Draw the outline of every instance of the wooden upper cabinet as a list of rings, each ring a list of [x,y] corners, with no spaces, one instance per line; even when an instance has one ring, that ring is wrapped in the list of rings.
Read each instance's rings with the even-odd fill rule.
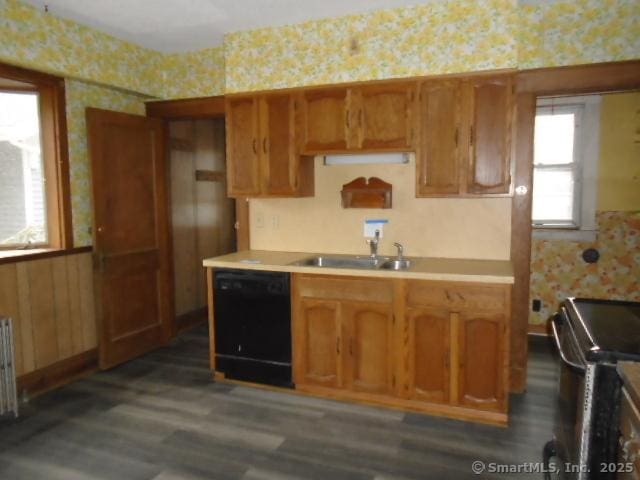
[[[314,385],[335,388],[339,388],[342,384],[342,354],[343,350],[339,307],[339,303],[335,301],[302,298],[295,305],[294,339],[294,383],[302,385]]]
[[[392,84],[360,87],[351,89],[351,106],[350,111],[356,112],[357,121],[353,125],[356,130],[357,143],[356,147],[365,150],[407,150],[412,148],[414,142],[415,128],[413,113],[413,105],[416,95],[416,84],[412,83]]]
[[[303,91],[301,95],[301,124],[302,148],[305,153],[321,153],[335,151],[345,151],[348,147],[348,131],[353,121],[348,115],[347,94],[347,88],[329,89]]]
[[[513,79],[510,74],[496,77],[482,78],[466,82],[465,87],[470,119],[469,138],[469,156],[468,160],[466,189],[469,194],[509,194],[511,184],[511,130],[513,111]]]
[[[460,175],[461,153],[460,145],[463,140],[461,136],[461,95],[460,82],[456,80],[436,80],[424,82],[421,86],[418,113],[420,132],[418,145],[416,151],[416,196],[457,195],[461,193],[461,179]]]
[[[254,196],[260,194],[261,189],[260,182],[260,173],[258,147],[258,103],[255,96],[227,99],[225,115],[226,119],[227,179],[227,190],[229,196]]]
[[[506,396],[506,380],[507,356],[505,349],[507,344],[506,333],[506,317],[504,313],[498,312],[468,312],[460,312],[459,319],[458,398],[461,405],[487,410],[503,410]]]
[[[260,152],[262,172],[262,192],[270,195],[292,195],[296,193],[297,184],[298,164],[294,133],[295,129],[293,101],[291,95],[267,95],[260,98],[259,111],[260,130],[262,137],[260,141]]]
[[[392,393],[394,385],[393,360],[393,318],[391,304],[376,304],[365,302],[341,302],[342,320],[347,338],[346,352],[347,360],[345,367],[346,373],[346,387],[355,391],[386,395]]]
[[[449,400],[450,380],[450,315],[448,310],[424,307],[407,307],[405,315],[409,334],[408,352],[408,376],[407,381],[409,398],[419,400],[446,404]]]

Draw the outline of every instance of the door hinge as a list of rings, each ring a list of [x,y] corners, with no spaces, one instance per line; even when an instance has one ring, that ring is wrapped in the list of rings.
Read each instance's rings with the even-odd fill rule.
[[[473,146],[474,144],[475,139],[474,138],[474,127],[472,126],[470,126],[470,136],[469,143],[470,141],[470,146]]]

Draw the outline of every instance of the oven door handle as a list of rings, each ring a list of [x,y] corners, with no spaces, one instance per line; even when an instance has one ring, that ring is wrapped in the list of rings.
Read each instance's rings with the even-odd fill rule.
[[[551,320],[551,327],[554,340],[560,356],[562,361],[571,369],[579,373],[583,374],[586,372],[586,368],[582,365],[576,363],[569,360],[566,355],[562,348],[559,335],[558,328],[556,323],[557,319],[557,316],[553,316]]]

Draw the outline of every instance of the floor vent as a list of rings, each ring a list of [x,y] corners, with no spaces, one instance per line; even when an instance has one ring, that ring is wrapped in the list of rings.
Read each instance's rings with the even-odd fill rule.
[[[0,416],[11,413],[16,417],[18,416],[18,407],[14,355],[14,348],[12,322],[10,318],[0,317]]]

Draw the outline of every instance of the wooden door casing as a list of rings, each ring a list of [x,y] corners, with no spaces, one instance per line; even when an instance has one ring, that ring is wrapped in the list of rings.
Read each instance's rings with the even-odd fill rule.
[[[408,307],[405,314],[408,330],[408,347],[407,351],[408,363],[407,385],[409,398],[436,403],[445,403],[449,402],[450,380],[450,358],[451,354],[450,343],[451,320],[449,311],[441,308],[417,307]]]
[[[392,150],[411,149],[414,143],[415,130],[413,112],[413,105],[415,98],[415,84],[410,83],[360,87],[352,89],[353,103],[353,110],[357,112],[358,143],[357,147],[364,150],[381,150],[388,149]]]
[[[344,151],[349,147],[348,136],[353,121],[350,117],[348,109],[348,90],[344,88],[336,88],[334,89],[313,90],[303,92],[300,99],[302,112],[301,126],[302,142],[302,148],[305,153],[324,153],[334,151]]]
[[[340,305],[337,301],[302,298],[297,302],[294,314],[294,370],[294,383],[302,385],[313,385],[334,388],[342,387],[343,353],[344,349],[340,316]]]
[[[419,107],[420,129],[419,139],[416,156],[416,196],[453,195],[459,195],[461,191],[461,178],[460,174],[462,134],[461,130],[462,126],[461,95],[460,82],[456,80],[436,80],[424,82],[421,87]]]
[[[393,366],[394,368],[393,354],[394,342],[393,313],[391,304],[377,304],[365,302],[342,302],[341,303],[341,319],[346,339],[345,364],[344,368],[346,389],[374,394],[388,395],[392,394],[395,384]]]
[[[258,129],[258,100],[253,96],[228,99],[226,105],[226,144],[228,162],[227,163],[227,175],[228,195],[232,197],[253,196],[260,194],[260,173]]]
[[[172,288],[167,203],[166,163],[164,153],[164,128],[161,120],[114,112],[87,108],[88,140],[92,171],[94,214],[94,234],[96,303],[99,328],[99,352],[101,368],[109,368],[162,345],[171,336],[172,302]]]
[[[509,194],[511,184],[511,128],[513,112],[513,84],[512,75],[478,79],[466,83],[465,92],[468,110],[469,132],[469,152],[466,176],[466,188],[468,194]]]
[[[459,374],[458,383],[459,403],[473,408],[491,410],[502,410],[505,402],[505,374],[506,318],[504,312],[460,312],[459,319],[459,329],[458,346],[459,350],[458,365]]]

